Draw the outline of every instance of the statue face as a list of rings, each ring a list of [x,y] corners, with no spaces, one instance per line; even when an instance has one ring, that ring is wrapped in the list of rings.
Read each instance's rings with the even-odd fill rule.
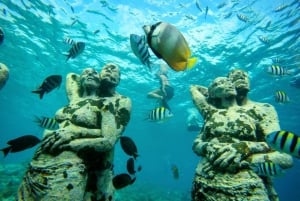
[[[120,80],[120,72],[119,67],[113,64],[109,64],[105,66],[104,66],[100,73],[100,77],[101,83],[105,84],[106,86],[110,86],[115,87],[119,84]]]
[[[208,89],[209,93],[209,96],[212,98],[226,98],[232,96],[236,96],[236,92],[235,87],[229,78],[223,77],[218,77],[211,83]]]
[[[231,80],[235,86],[237,91],[247,91],[247,93],[250,89],[250,82],[247,73],[241,70],[234,70],[230,72],[228,76]]]
[[[98,88],[100,85],[100,79],[96,70],[92,68],[88,68],[84,69],[80,77],[81,86],[91,88],[91,87],[96,88]]]

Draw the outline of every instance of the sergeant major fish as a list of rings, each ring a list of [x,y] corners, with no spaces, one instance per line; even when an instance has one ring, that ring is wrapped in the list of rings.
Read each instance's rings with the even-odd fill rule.
[[[76,42],[76,44],[75,42],[69,50],[67,56],[66,54],[67,58],[66,61],[67,61],[71,58],[73,59],[83,52],[83,51],[85,47],[85,43],[83,42]]]
[[[140,36],[135,34],[130,34],[130,42],[131,48],[136,57],[139,58],[140,61],[150,69],[151,69],[150,62],[150,55],[148,49],[148,45],[147,45],[145,37]]]
[[[56,120],[54,119],[56,118],[42,117],[35,117],[35,121],[40,127],[45,128],[51,130],[59,129],[58,128],[58,124]]]
[[[237,15],[238,19],[244,22],[248,22],[249,20],[250,19],[246,16],[242,14],[238,13]]]
[[[290,70],[286,68],[279,65],[272,65],[268,67],[267,70],[268,73],[273,75],[280,76],[289,75],[293,73],[293,70]]]
[[[278,103],[288,103],[290,100],[287,94],[286,93],[286,92],[279,90],[275,92],[275,101]]]
[[[150,112],[148,116],[148,119],[154,121],[161,121],[166,120],[172,117],[173,117],[173,115],[171,111],[165,107],[160,107],[156,108],[151,111]]]
[[[12,153],[19,152],[32,147],[39,143],[41,140],[35,136],[31,135],[25,135],[8,141],[7,144],[11,146],[9,146],[0,150],[4,153],[4,156],[8,156],[6,155],[11,152]]]
[[[119,174],[113,177],[112,182],[115,189],[120,189],[132,184],[133,184],[136,179],[135,177],[133,178],[131,178],[131,176],[125,173],[121,173],[123,174]]]
[[[267,142],[269,146],[278,151],[283,152],[289,154],[298,158],[300,158],[300,137],[293,133],[288,131],[282,130],[278,131],[276,131],[271,133],[266,136],[266,142]]]
[[[279,164],[274,163],[270,161],[266,162],[258,163],[254,163],[250,165],[251,169],[259,175],[262,176],[266,176],[271,177],[278,176],[282,175],[284,171],[283,170]]]
[[[52,75],[48,77],[47,77],[39,87],[39,88],[33,91],[32,92],[32,93],[36,93],[40,95],[40,99],[42,99],[44,94],[44,93],[48,93],[54,89],[60,86],[60,85],[62,81],[62,76],[60,75]]]
[[[178,71],[183,71],[191,68],[197,63],[197,58],[191,56],[191,51],[189,47],[187,42],[184,37],[175,26],[165,22],[159,22],[152,25],[144,25],[143,28],[146,35],[148,44],[151,49],[156,56],[163,59],[173,70]]]

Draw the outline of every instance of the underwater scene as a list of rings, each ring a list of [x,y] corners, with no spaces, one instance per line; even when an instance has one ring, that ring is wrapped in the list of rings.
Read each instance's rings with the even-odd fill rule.
[[[1,0],[0,6],[0,200],[52,200],[179,201],[214,200],[265,200],[298,201],[300,196],[300,123],[300,0],[294,0],[124,0]],[[240,70],[239,78],[249,80],[245,93],[240,94],[229,74],[236,69]],[[255,102],[248,111],[240,104],[238,96],[247,97]],[[240,187],[230,187],[232,183],[241,183]],[[228,198],[218,199],[219,194]],[[57,198],[59,193],[66,197]],[[219,126],[227,122],[227,127]],[[230,195],[231,190],[237,195]],[[56,178],[56,173],[62,176]]]

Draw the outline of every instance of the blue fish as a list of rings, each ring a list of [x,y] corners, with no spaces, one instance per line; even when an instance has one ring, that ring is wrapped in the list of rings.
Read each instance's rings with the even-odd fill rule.
[[[136,57],[141,61],[141,63],[147,66],[148,66],[149,69],[151,69],[150,60],[150,55],[148,49],[148,45],[147,45],[145,37],[140,36],[135,34],[130,34],[130,42],[131,48]]]
[[[280,130],[281,131],[276,131],[271,133],[266,136],[266,142],[267,142],[269,146],[278,151],[283,152],[289,154],[298,158],[300,158],[300,137],[290,131]]]

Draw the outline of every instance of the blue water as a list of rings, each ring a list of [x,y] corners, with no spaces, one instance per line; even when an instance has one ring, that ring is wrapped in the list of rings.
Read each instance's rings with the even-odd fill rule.
[[[65,76],[70,72],[80,73],[84,67],[91,66],[99,70],[107,62],[115,62],[121,67],[122,79],[117,92],[132,98],[132,116],[124,135],[130,136],[137,144],[140,155],[138,161],[143,167],[134,184],[120,191],[118,195],[120,200],[140,200],[147,195],[150,200],[188,200],[194,171],[199,158],[191,151],[192,143],[197,134],[186,131],[186,121],[189,109],[194,107],[189,92],[189,84],[208,85],[211,80],[218,76],[225,76],[231,68],[242,68],[250,74],[251,82],[251,99],[272,104],[277,110],[282,128],[300,134],[299,118],[300,104],[300,90],[289,85],[291,76],[275,77],[266,73],[266,68],[272,64],[272,58],[279,58],[282,66],[292,69],[300,69],[300,0],[250,0],[198,1],[203,10],[208,6],[207,18],[196,6],[195,1],[125,0],[98,1],[94,0],[42,0],[38,1],[20,0],[2,0],[0,4],[0,25],[5,33],[5,41],[0,47],[0,62],[6,64],[10,70],[10,76],[8,82],[0,92],[0,148],[5,147],[7,141],[25,134],[33,134],[40,137],[44,131],[33,122],[34,116],[53,116],[58,109],[67,104],[65,89]],[[143,34],[142,25],[153,24],[159,21],[165,21],[173,24],[182,32],[189,44],[193,54],[200,60],[192,70],[181,72],[169,71],[170,80],[175,89],[175,96],[169,103],[175,115],[171,120],[161,124],[145,121],[145,116],[156,105],[155,101],[146,98],[147,93],[160,85],[153,75],[161,62],[151,53],[154,66],[152,73],[135,57],[130,48],[129,37],[130,33]],[[282,201],[298,201],[300,196],[299,160],[295,158],[295,166],[280,178],[274,178],[276,188]],[[30,93],[50,74],[60,74],[64,78],[61,88],[53,91],[40,100],[36,94]],[[86,42],[86,47],[83,53],[74,59],[67,62],[64,53],[70,48],[62,42],[65,37]],[[25,164],[32,158],[35,148],[10,155],[5,158],[0,156],[0,164],[6,166],[10,164]],[[126,172],[125,166],[127,157],[121,150],[119,145],[116,146],[115,173]],[[274,101],[273,95],[277,89],[283,90],[289,95],[291,102],[287,104],[279,104]],[[176,181],[172,175],[171,168],[174,164],[178,166],[180,178]],[[237,14],[243,14],[249,18],[248,23],[237,19]],[[270,44],[264,44],[257,37],[264,36],[270,40]],[[286,5],[286,9],[276,12],[274,10],[282,5]],[[217,6],[224,2],[225,6],[221,8]],[[3,188],[8,184],[0,181]],[[8,173],[6,177],[13,177]],[[98,29],[99,33],[93,34]]]

